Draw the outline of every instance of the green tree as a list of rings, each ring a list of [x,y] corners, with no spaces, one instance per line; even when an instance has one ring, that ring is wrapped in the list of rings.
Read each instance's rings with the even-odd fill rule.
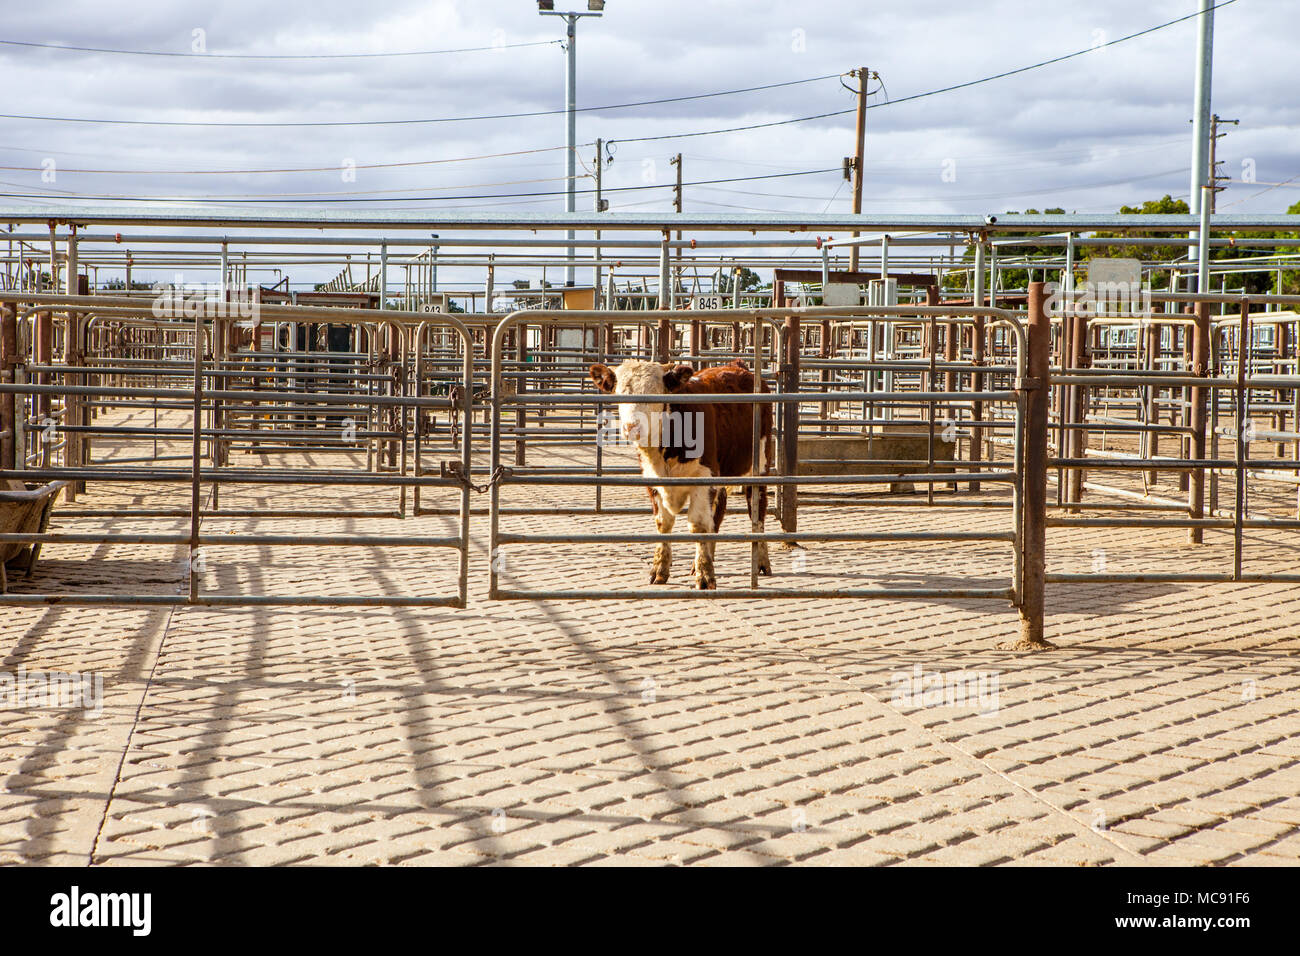
[[[1269,239],[1300,240],[1300,231],[1269,231],[1265,232],[1235,233],[1230,237],[1233,244],[1211,250],[1212,258],[1223,260],[1300,255],[1300,247],[1272,245],[1268,244]],[[1237,273],[1226,276],[1228,291],[1242,290],[1251,293],[1268,293],[1277,291],[1278,281],[1277,264],[1255,271]],[[1282,270],[1281,290],[1283,294],[1300,294],[1300,273],[1297,269],[1296,260],[1291,260],[1291,265]],[[1300,201],[1291,205],[1286,211],[1289,215],[1300,215]]]
[[[739,271],[739,288],[741,292],[755,291],[763,288],[763,284],[758,274],[748,268],[742,267]],[[727,294],[732,291],[732,274],[724,270],[719,279],[719,293]]]
[[[1005,252],[1000,252],[1000,258],[1045,257],[1058,257],[1063,253],[1060,246],[1029,244],[1019,244],[1012,246],[1004,247]],[[1029,279],[1029,269],[999,269],[999,285],[1000,289],[1021,288],[1027,286]],[[1065,215],[1065,208],[1055,207],[1040,211],[1030,207],[1023,212],[1027,215]],[[998,234],[997,239],[1015,237],[1031,237],[1038,234],[1032,231],[1015,231]],[[969,289],[971,272],[962,274],[956,283],[958,288]],[[968,263],[973,263],[975,254],[974,246],[968,246],[963,254],[963,260]],[[1008,210],[1005,215],[1020,215],[1020,211]]]
[[[1127,244],[1121,241],[1113,245],[1081,247],[1076,258],[1082,263],[1091,258],[1132,258],[1144,261],[1164,261],[1175,260],[1186,255],[1188,246],[1186,241],[1172,243],[1168,245],[1149,245]],[[1167,194],[1162,199],[1145,201],[1139,206],[1122,205],[1119,211],[1121,215],[1189,214],[1190,209],[1186,201],[1180,199],[1176,200]],[[1116,232],[1099,231],[1095,235],[1099,238],[1115,237],[1122,240],[1123,236]],[[1149,231],[1130,232],[1129,236],[1152,237],[1161,234]],[[1162,275],[1167,279],[1167,272],[1162,271]]]

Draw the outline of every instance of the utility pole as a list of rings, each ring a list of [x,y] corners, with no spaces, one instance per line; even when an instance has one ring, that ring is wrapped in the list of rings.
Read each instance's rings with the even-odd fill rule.
[[[867,67],[862,67],[853,72],[858,78],[855,148],[855,157],[845,160],[845,178],[848,179],[851,170],[853,179],[853,189],[852,210],[854,214],[861,214],[862,208],[863,174],[865,142],[865,116],[867,96],[867,88],[870,72]],[[859,265],[859,248],[855,245],[850,247],[850,271],[857,272]],[[856,238],[860,234],[855,231],[851,235]]]
[[[682,213],[682,154],[679,153],[670,160],[670,164],[676,167],[676,180],[674,190],[674,208],[676,213]]]
[[[679,153],[669,161],[676,168],[676,177],[674,191],[674,209],[679,215],[682,211],[682,154]],[[678,260],[676,281],[681,281],[681,265],[682,249],[679,243],[676,254]],[[679,228],[676,237],[679,242],[682,238],[682,232]]]
[[[602,177],[603,159],[602,155],[603,145],[603,140],[599,138],[595,141],[595,159],[594,163],[595,173],[595,199],[594,212],[600,212],[607,211],[609,207],[608,201],[602,198]]]
[[[1214,0],[1200,0],[1198,40],[1192,124],[1193,137],[1190,173],[1189,208],[1192,214],[1202,214],[1202,194],[1204,189],[1213,184],[1209,177],[1213,175],[1208,164],[1209,129],[1211,112]],[[1189,246],[1188,261],[1198,261],[1204,241],[1204,216],[1196,245]],[[1197,292],[1206,292],[1204,269],[1199,271]]]
[[[567,175],[566,198],[566,213],[573,214],[576,210],[576,66],[576,25],[578,18],[585,16],[601,16],[604,6],[604,0],[588,0],[588,11],[559,12],[554,10],[554,0],[538,0],[539,13],[543,15],[556,15],[564,18],[566,25],[566,36],[565,47],[567,58],[566,85],[566,165]],[[567,230],[566,236],[569,241],[566,271],[566,285],[571,287],[575,284],[576,254],[573,243],[576,238],[575,230]]]
[[[1217,158],[1217,140],[1228,134],[1219,132],[1220,125],[1239,125],[1239,120],[1224,120],[1215,113],[1211,120],[1211,133],[1209,141],[1209,183],[1211,188],[1210,195],[1210,212],[1215,213],[1217,203],[1217,194],[1227,188],[1217,183],[1230,181],[1232,177],[1220,175],[1217,169],[1221,162]]]
[[[608,201],[602,198],[603,139],[598,138],[595,142],[595,155],[594,166],[595,188],[594,211],[599,213],[608,210]],[[600,242],[602,230],[596,229],[595,234],[596,245],[594,250],[595,264],[593,271],[593,304],[596,309],[601,308],[601,286],[602,256]]]
[[[567,161],[566,172],[566,213],[575,213],[576,161],[576,15],[569,15],[565,17],[567,25],[566,34],[567,69],[566,76],[566,107],[567,111],[566,126]],[[576,237],[575,231],[571,229],[565,233],[570,243],[567,252],[566,285],[572,287],[575,283],[575,266],[576,250],[572,244]]]
[[[1197,69],[1195,82],[1193,122],[1193,136],[1189,202],[1191,213],[1196,214],[1200,212],[1201,194],[1209,168],[1207,156],[1211,115],[1214,0],[1200,0],[1199,27],[1197,47]]]

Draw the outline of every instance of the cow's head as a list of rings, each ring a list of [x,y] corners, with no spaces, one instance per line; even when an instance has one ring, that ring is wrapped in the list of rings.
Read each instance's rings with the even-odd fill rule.
[[[690,366],[673,363],[663,364],[629,359],[612,370],[601,363],[590,366],[591,377],[603,393],[628,395],[669,395],[679,390],[694,373]],[[626,440],[641,447],[652,447],[658,444],[662,432],[661,423],[666,404],[661,402],[619,403],[618,413],[622,434]]]

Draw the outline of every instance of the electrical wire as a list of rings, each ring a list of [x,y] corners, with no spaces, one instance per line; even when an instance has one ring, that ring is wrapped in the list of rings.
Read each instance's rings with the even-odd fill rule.
[[[1201,15],[1200,11],[1150,27],[1132,34],[1053,58],[966,82],[894,99],[882,103],[868,104],[866,109],[878,109],[974,86],[1015,75],[1057,63],[1116,45],[1183,22]],[[839,110],[772,122],[720,129],[652,136],[620,138],[609,142],[614,143],[643,142],[714,135],[789,125],[855,113],[857,108]],[[1210,9],[1217,9],[1234,3],[1238,0],[1224,0]]]
[[[255,200],[283,197],[363,196],[412,192],[432,189],[441,190],[457,190],[479,188],[491,188],[538,183],[563,182],[571,180],[592,178],[583,174],[572,177],[565,176],[436,187],[423,186],[383,189],[286,192],[212,195],[182,197],[188,199],[222,200],[226,199]],[[39,187],[46,193],[82,196],[77,191]],[[121,200],[133,200],[141,197],[123,195],[105,195],[95,198]],[[0,180],[0,184],[21,188],[32,188],[24,184]]]
[[[285,128],[362,127],[441,124],[491,120],[516,119],[567,114],[569,109],[557,109],[452,117],[438,117],[383,120],[295,121],[282,122],[266,121],[130,120],[0,113],[0,118],[46,122],[159,127],[248,128]],[[576,107],[574,112],[594,112],[682,102],[761,91],[821,81],[836,77],[841,74],[828,74],[821,76],[744,88],[589,107]]]
[[[86,168],[58,168],[59,173],[108,174],[115,175],[233,175],[276,174],[314,172],[338,172],[341,167],[336,165],[327,167],[298,167],[251,169],[202,170],[180,170],[174,169],[152,170],[96,169]],[[554,146],[464,157],[385,163],[357,164],[349,168],[360,170],[375,169],[400,168],[455,163],[567,150],[568,146]],[[35,172],[44,172],[46,167],[11,166],[0,165],[0,170]],[[594,142],[579,144],[578,148],[594,145]]]
[[[184,58],[194,60],[215,59],[264,60],[332,60],[423,56],[500,50],[564,44],[562,40],[548,40],[451,49],[364,53],[324,54],[252,54],[164,51],[148,51],[78,46],[0,39],[0,45],[74,52],[157,57]]]
[[[68,198],[99,200],[124,200],[150,202],[222,203],[226,201],[219,197],[166,197],[95,195],[80,193],[69,193]],[[524,198],[568,195],[566,190],[508,194],[486,194],[463,196],[431,196],[409,197],[397,201],[404,202],[510,198],[517,197]],[[736,177],[697,181],[683,184],[689,186],[795,177],[842,172],[838,166],[830,168],[746,177]],[[290,199],[268,198],[263,200],[241,200],[245,201],[297,203],[303,202],[318,203],[389,201],[364,199]],[[603,192],[625,192],[675,188],[673,183],[634,186],[606,187]],[[46,193],[0,193],[1,198],[52,198]],[[593,194],[595,189],[574,190],[574,194]]]
[[[1272,191],[1275,189],[1285,187],[1300,187],[1300,174],[1289,179],[1275,183],[1266,184],[1267,188],[1259,191],[1251,195],[1220,205],[1224,208],[1239,204],[1256,198]],[[1235,183],[1240,181],[1232,180]]]

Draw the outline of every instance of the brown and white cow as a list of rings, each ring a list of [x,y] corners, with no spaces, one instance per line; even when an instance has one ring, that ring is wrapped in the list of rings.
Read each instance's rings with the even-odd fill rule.
[[[619,423],[623,438],[636,446],[643,476],[674,478],[744,477],[752,474],[753,403],[672,403],[670,396],[680,394],[753,393],[754,375],[742,361],[695,371],[688,365],[629,360],[612,370],[603,364],[591,365],[590,374],[600,391],[612,394],[666,396],[663,402],[618,404]],[[677,516],[685,512],[692,533],[717,533],[726,509],[727,487],[675,485],[648,488],[658,532],[671,533]],[[766,475],[774,458],[772,404],[760,404],[759,475]],[[701,541],[698,545],[693,573],[698,589],[715,589],[714,543]],[[748,511],[762,531],[767,509],[765,486],[745,486]],[[671,544],[662,542],[655,549],[651,584],[666,584],[671,564]],[[758,546],[758,570],[764,574],[772,574],[765,541]]]

